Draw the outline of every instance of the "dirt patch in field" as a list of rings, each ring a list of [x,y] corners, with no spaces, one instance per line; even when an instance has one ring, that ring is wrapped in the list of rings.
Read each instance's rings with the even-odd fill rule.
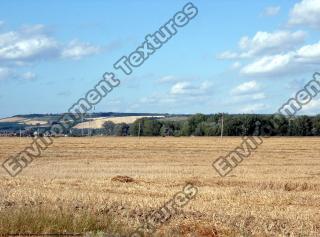
[[[111,181],[117,182],[128,183],[134,182],[134,179],[128,176],[116,176],[112,178]]]

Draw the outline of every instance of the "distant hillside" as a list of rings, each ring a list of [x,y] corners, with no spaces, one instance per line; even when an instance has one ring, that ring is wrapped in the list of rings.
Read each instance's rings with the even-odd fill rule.
[[[15,133],[21,130],[33,130],[41,128],[44,129],[48,128],[54,123],[58,122],[62,115],[63,114],[28,114],[24,115],[16,115],[12,117],[4,118],[0,119],[0,132]],[[100,112],[96,113],[86,114],[83,119],[83,123],[82,121],[75,125],[74,128],[81,128],[98,129],[104,127],[102,126],[107,120],[116,123],[126,123],[130,124],[137,120],[141,118],[148,117],[165,118],[174,116],[169,114],[147,113],[129,113],[107,112]],[[178,116],[180,115],[173,115]]]

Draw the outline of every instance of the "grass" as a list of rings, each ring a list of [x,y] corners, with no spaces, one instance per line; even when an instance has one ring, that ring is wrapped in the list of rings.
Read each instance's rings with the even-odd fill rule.
[[[184,138],[145,138],[122,137],[94,138],[58,138],[42,157],[36,160],[17,177],[12,179],[1,168],[0,173],[0,234],[11,233],[84,233],[88,231],[103,231],[115,234],[126,235],[144,222],[148,214],[158,209],[188,182],[198,186],[199,194],[193,199],[166,223],[160,226],[154,236],[289,236],[320,236],[320,215],[319,211],[320,195],[320,138],[271,138],[266,140],[251,157],[245,160],[225,178],[221,178],[211,166],[215,159],[226,154],[241,143],[240,138]],[[32,141],[27,138],[0,138],[0,161],[17,152]],[[132,178],[133,182],[124,182]]]

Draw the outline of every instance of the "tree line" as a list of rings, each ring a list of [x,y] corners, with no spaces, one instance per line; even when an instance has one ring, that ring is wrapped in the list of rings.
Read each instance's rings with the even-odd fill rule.
[[[103,129],[99,129],[91,130],[90,135],[123,136],[220,136],[222,131],[222,117],[223,119],[223,136],[237,136],[256,135],[255,131],[257,130],[257,122],[262,128],[274,126],[274,120],[277,124],[277,129],[272,129],[272,133],[267,135],[278,136],[320,136],[320,115],[316,116],[298,116],[290,118],[280,115],[258,115],[250,114],[246,115],[212,114],[214,115],[194,114],[196,115],[189,116],[184,120],[170,120],[170,118],[161,119],[157,118],[144,118],[136,120],[133,124],[120,123],[119,125],[109,121],[104,123]],[[263,135],[263,130],[261,130],[259,134]]]

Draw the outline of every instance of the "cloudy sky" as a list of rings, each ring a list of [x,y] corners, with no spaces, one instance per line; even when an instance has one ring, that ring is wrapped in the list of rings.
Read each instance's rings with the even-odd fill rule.
[[[99,81],[103,73],[113,71],[122,83],[96,107],[96,111],[132,112],[205,113],[227,112],[232,113],[273,113],[311,79],[313,73],[320,70],[320,0],[276,0],[255,1],[249,0],[193,1],[199,11],[196,17],[167,43],[129,76],[114,70],[112,66],[119,58],[132,52],[143,42],[146,35],[154,32],[186,4],[186,1],[104,1],[100,0],[82,1],[75,0],[65,1],[25,1],[12,0],[0,2],[0,117],[31,113],[49,113],[64,112]],[[303,110],[306,114],[320,113],[320,99],[318,97]]]

